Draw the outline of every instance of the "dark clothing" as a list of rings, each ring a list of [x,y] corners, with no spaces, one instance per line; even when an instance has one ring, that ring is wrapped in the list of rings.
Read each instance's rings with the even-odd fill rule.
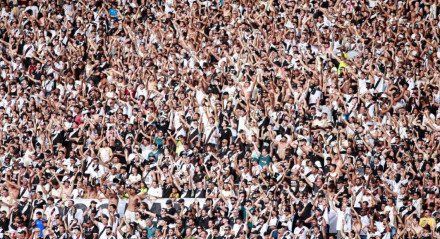
[[[194,191],[194,197],[197,198],[205,198],[206,194],[206,191],[203,189],[204,190],[196,189]]]
[[[99,234],[99,230],[97,226],[93,225],[93,226],[89,228],[85,228],[84,231],[84,235],[85,239],[94,239],[93,235],[95,234]]]
[[[196,220],[198,225],[204,228],[205,229],[209,228],[208,227],[208,225],[209,217],[207,216],[205,217],[198,217]]]
[[[8,218],[1,218],[0,221],[0,227],[3,231],[4,232],[8,231],[9,222],[10,222]]]
[[[193,197],[193,193],[192,190],[182,190],[181,194],[181,198],[191,198]]]

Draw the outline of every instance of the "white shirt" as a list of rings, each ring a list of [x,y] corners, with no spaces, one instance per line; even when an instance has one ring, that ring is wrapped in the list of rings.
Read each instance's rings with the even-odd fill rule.
[[[71,222],[75,219],[77,219],[80,224],[83,222],[83,210],[79,209],[76,209],[75,213],[73,215],[73,210],[71,209],[70,208],[67,214],[67,219],[69,226]]]
[[[315,104],[321,99],[322,93],[319,89],[316,89],[314,93],[310,92],[309,103],[310,104]]]
[[[353,186],[352,192],[353,194],[351,195],[355,195],[356,198],[355,199],[354,207],[357,208],[362,206],[360,205],[363,194],[362,186],[355,186],[354,188]],[[356,191],[357,193],[359,189],[360,190],[362,191],[360,192],[356,195]]]
[[[93,163],[91,164],[90,164],[85,173],[90,175],[91,178],[100,178],[105,172],[105,171],[102,165],[94,165]]]
[[[139,98],[139,96],[144,96],[146,100],[147,98],[147,90],[146,88],[140,89],[142,88],[138,88],[136,91],[136,98]]]
[[[149,196],[157,198],[162,198],[162,189],[160,187],[156,187],[156,188],[151,187],[150,189],[149,187],[148,194]]]
[[[293,234],[296,236],[299,236],[296,238],[305,239],[307,238],[307,234],[309,230],[307,227],[303,226],[301,228],[297,227],[294,230]]]
[[[243,227],[242,230],[244,230],[244,224],[234,224],[232,228],[233,233],[237,236],[239,232],[241,227]]]
[[[362,228],[366,227],[365,228],[365,229],[368,233],[368,227],[370,224],[370,220],[368,216],[368,215],[364,216],[361,216],[361,220]],[[361,231],[361,235],[365,235],[363,231]]]
[[[217,136],[219,135],[218,128],[214,125],[213,125],[210,124],[205,127],[204,132],[206,136],[206,138],[204,139],[206,143],[217,144],[218,142]]]
[[[23,48],[23,52],[25,55],[25,57],[30,58],[33,56],[33,53],[35,49],[33,45],[31,44],[25,44]]]
[[[166,14],[174,12],[174,0],[166,0],[165,5],[165,12]]]
[[[240,116],[238,119],[238,131],[242,130],[247,131],[246,122],[247,124],[247,117],[245,116]]]
[[[78,198],[82,198],[84,193],[84,190],[80,188],[75,188],[72,192],[72,198],[74,199]]]
[[[136,174],[138,175],[131,174],[128,179],[129,183],[132,184],[139,182],[141,180],[141,176],[140,174]]]
[[[58,216],[59,212],[58,208],[53,205],[51,206],[47,206],[44,212],[45,216],[46,214],[47,220],[54,219],[57,214]]]

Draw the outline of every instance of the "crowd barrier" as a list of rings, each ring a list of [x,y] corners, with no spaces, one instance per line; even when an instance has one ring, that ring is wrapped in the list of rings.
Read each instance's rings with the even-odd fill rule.
[[[74,205],[76,208],[82,210],[84,213],[90,205],[92,201],[97,201],[97,208],[101,210],[103,214],[106,214],[108,206],[108,199],[101,200],[95,199],[73,199]],[[173,206],[177,209],[179,208],[177,201],[178,199],[163,198],[159,199],[151,200],[148,199],[142,200],[148,204],[150,211],[156,214],[160,214],[161,209],[166,207],[166,203],[169,199],[173,202]],[[336,233],[336,227],[337,213],[331,210],[324,214],[328,220],[330,233]],[[203,208],[206,200],[205,198],[184,198],[184,205],[189,208],[195,202],[199,202],[200,208]],[[120,199],[117,208],[119,215],[124,216],[127,207],[128,199]],[[58,205],[59,211],[62,216],[64,212],[62,205]],[[218,199],[213,199],[214,205]],[[122,238],[121,236],[117,238]]]
[[[74,206],[78,209],[80,209],[85,212],[90,205],[92,201],[97,201],[97,208],[106,211],[108,207],[108,199],[101,200],[95,199],[72,199]],[[170,199],[173,203],[173,207],[178,207],[177,199],[163,198],[159,199],[155,199],[153,200],[147,199],[142,200],[147,203],[151,212],[158,214],[160,213],[161,209],[166,207],[166,202]],[[204,198],[184,198],[184,206],[190,207],[194,202],[199,202],[200,207],[204,206],[206,199]],[[128,199],[120,199],[117,206],[117,210],[120,215],[124,215],[125,211],[127,207]],[[61,205],[58,206],[60,213],[64,211]],[[213,199],[214,203],[218,200],[217,199]],[[67,202],[64,203],[67,205]]]

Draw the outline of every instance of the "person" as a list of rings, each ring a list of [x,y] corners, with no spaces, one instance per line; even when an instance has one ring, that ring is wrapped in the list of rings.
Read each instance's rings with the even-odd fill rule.
[[[89,221],[85,221],[83,225],[84,230],[83,234],[85,239],[93,239],[98,237],[99,235],[99,231],[98,227],[94,224],[92,220],[87,220]]]
[[[43,237],[45,228],[47,221],[41,217],[43,216],[41,212],[36,212],[37,218],[33,223],[35,227],[35,228],[39,230],[39,236],[40,238]]]
[[[107,226],[105,229],[104,233],[101,234],[99,238],[100,239],[115,239],[115,238],[112,234],[112,228],[111,226]]]
[[[309,229],[305,226],[304,226],[302,221],[297,221],[296,226],[293,232],[294,236],[298,237],[299,238],[306,238],[309,231]]]
[[[437,238],[439,234],[440,110],[440,11],[438,1],[428,0],[362,1],[296,0],[284,1],[262,0],[175,1],[113,0],[15,1],[0,1],[0,234],[14,238],[226,238]]]
[[[424,227],[429,226],[430,228],[430,230],[435,230],[436,226],[436,220],[432,217],[431,212],[429,209],[426,209],[423,214],[423,217],[420,218],[419,225],[424,228]]]
[[[143,194],[136,194],[136,190],[134,188],[130,188],[129,190],[129,194],[130,193],[126,211],[125,212],[125,218],[130,222],[135,221],[136,213],[138,207],[138,203],[144,198]]]

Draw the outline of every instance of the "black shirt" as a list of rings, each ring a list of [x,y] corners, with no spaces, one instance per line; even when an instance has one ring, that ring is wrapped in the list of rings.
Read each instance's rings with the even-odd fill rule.
[[[46,202],[42,199],[38,199],[40,200],[35,200],[32,204],[34,209],[38,208],[39,209],[43,209],[44,207],[45,204],[46,206]]]
[[[0,218],[0,227],[3,231],[4,232],[8,231],[9,221],[9,219],[5,217],[6,218]]]
[[[172,185],[168,184],[167,184],[165,185],[164,185],[162,190],[163,192],[163,197],[165,198],[169,198],[171,193],[172,193]]]
[[[197,223],[197,225],[201,226],[202,228],[206,229],[208,228],[208,224],[209,218],[208,216],[202,217],[201,216],[196,219]]]
[[[231,137],[232,137],[232,133],[230,129],[228,128],[219,127],[219,131],[221,136],[220,135],[220,140],[228,140],[228,143]]]
[[[173,207],[169,208],[166,208],[166,213],[173,216],[174,215],[176,214],[177,210]],[[162,219],[167,222],[169,224],[171,224],[175,222],[175,220],[171,217],[167,216]]]
[[[99,234],[99,231],[97,226],[93,225],[92,227],[86,228],[84,230],[84,235],[85,239],[94,239],[93,235],[95,234]]]

